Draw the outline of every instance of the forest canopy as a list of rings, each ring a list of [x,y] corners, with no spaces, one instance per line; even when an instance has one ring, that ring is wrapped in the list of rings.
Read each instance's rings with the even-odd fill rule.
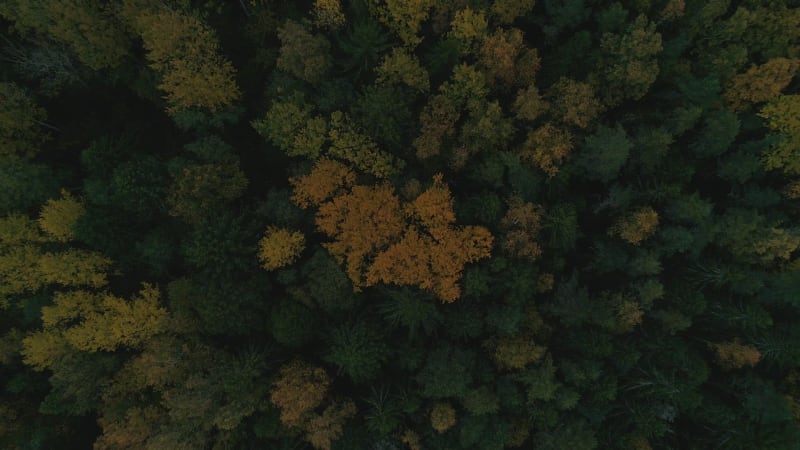
[[[656,449],[797,450],[800,437],[800,0],[3,0],[0,8],[0,449],[74,449],[554,450],[652,450]]]

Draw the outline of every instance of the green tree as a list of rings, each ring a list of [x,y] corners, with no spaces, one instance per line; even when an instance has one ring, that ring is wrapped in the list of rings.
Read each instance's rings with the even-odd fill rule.
[[[48,138],[49,133],[44,127],[50,127],[43,122],[47,115],[45,110],[36,104],[22,88],[12,83],[0,83],[0,157],[4,160],[19,158],[32,158],[41,150],[41,146]]]
[[[617,177],[620,171],[627,161],[633,145],[626,132],[618,123],[615,127],[599,126],[593,134],[586,137],[581,152],[577,157],[577,162],[584,170],[588,178],[608,183]]]

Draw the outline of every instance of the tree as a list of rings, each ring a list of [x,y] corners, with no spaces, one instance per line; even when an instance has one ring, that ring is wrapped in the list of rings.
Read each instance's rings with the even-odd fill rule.
[[[307,416],[315,409],[321,405],[330,386],[331,381],[324,369],[311,366],[301,361],[294,361],[280,368],[280,377],[274,384],[274,388],[270,395],[271,402],[280,409],[280,416],[281,422],[290,427],[300,427],[307,420]]]
[[[800,59],[774,58],[759,66],[753,65],[746,72],[733,77],[724,93],[724,97],[734,110],[745,110],[754,103],[768,102],[778,97],[783,89],[787,87],[800,67]]]
[[[500,226],[504,233],[501,245],[505,252],[511,256],[535,260],[543,253],[535,240],[541,228],[541,208],[529,202],[524,202],[520,197],[514,197],[509,202],[509,207],[505,215],[500,222]]]
[[[549,103],[540,95],[538,88],[532,84],[527,87],[519,90],[514,103],[514,108],[517,118],[533,122],[550,107]]]
[[[22,88],[12,83],[0,83],[0,156],[3,160],[19,158],[31,158],[39,152],[41,146],[48,138],[48,133],[44,130],[46,115],[46,111],[35,103]]]
[[[302,430],[306,433],[306,438],[316,449],[325,450],[330,450],[332,441],[336,439],[341,435],[343,424],[346,420],[355,415],[356,407],[351,401],[331,402],[320,414],[314,411],[323,403],[331,383],[330,379],[323,369],[314,367],[300,361],[294,361],[280,368],[280,377],[274,384],[274,388],[270,396],[272,402],[281,410],[280,419],[282,423],[289,427]]]
[[[342,11],[340,0],[315,0],[313,7],[313,12],[316,24],[322,27],[335,30],[345,24],[346,20],[345,14]]]
[[[111,351],[120,347],[137,348],[141,347],[153,336],[163,331],[167,323],[167,311],[159,306],[159,292],[155,287],[145,284],[138,296],[129,301],[104,293],[97,294],[86,291],[59,292],[55,296],[53,305],[42,308],[42,330],[30,335],[24,339],[22,352],[25,362],[39,371],[58,365],[58,358],[68,352],[67,348],[85,352]]]
[[[316,85],[322,81],[331,65],[330,50],[330,44],[324,36],[312,34],[301,24],[288,19],[278,30],[278,36],[281,42],[280,53],[277,62],[277,67],[309,83]]]
[[[384,82],[403,83],[417,92],[423,93],[428,92],[430,88],[430,84],[428,72],[423,68],[415,55],[402,48],[394,48],[391,53],[384,57],[380,65],[376,69],[379,82]]]
[[[436,402],[431,410],[430,417],[431,425],[438,433],[442,433],[453,427],[456,423],[456,413],[454,408],[450,404],[442,402]]]
[[[527,138],[521,149],[520,157],[525,161],[545,172],[548,176],[553,177],[558,173],[558,167],[567,156],[571,153],[573,148],[572,139],[572,135],[569,131],[559,128],[551,123],[547,123],[529,133]]]
[[[420,43],[423,39],[418,36],[422,23],[428,18],[430,10],[435,4],[435,0],[414,0],[410,1],[398,0],[369,0],[368,5],[373,16],[378,18],[381,22],[396,33],[401,39],[406,46],[413,47]]]
[[[327,359],[336,365],[339,369],[356,383],[364,383],[375,378],[379,373],[381,367],[387,358],[388,349],[384,343],[381,334],[375,329],[361,321],[354,324],[344,324],[334,329],[332,333],[330,348],[327,355]]]
[[[651,207],[643,207],[619,220],[610,231],[609,234],[616,235],[628,242],[634,245],[638,245],[653,234],[658,226],[659,222],[659,216]]]
[[[342,435],[344,422],[354,416],[358,410],[352,401],[346,401],[342,403],[335,403],[328,407],[319,415],[310,418],[307,426],[306,439],[315,449],[322,450],[331,450],[333,441],[337,440]]]
[[[259,243],[259,252],[258,256],[263,268],[269,271],[290,265],[295,261],[304,247],[305,239],[302,233],[282,228],[268,227],[266,233]]]
[[[760,111],[759,116],[765,119],[770,129],[779,133],[780,139],[762,156],[767,169],[780,169],[788,174],[800,174],[800,154],[797,149],[800,148],[800,103],[800,95],[782,95],[769,103]]]
[[[484,37],[488,28],[488,23],[483,10],[479,10],[475,11],[468,6],[463,9],[458,10],[454,15],[450,25],[451,29],[448,35],[458,40],[463,53],[472,53],[475,49],[476,43],[481,41]]]
[[[219,52],[217,39],[212,30],[194,15],[181,13],[156,2],[146,2],[140,5],[132,0],[125,3],[123,14],[141,36],[152,68],[159,72],[163,76],[159,87],[165,92],[168,105],[167,111],[173,115],[183,110],[194,108],[207,109],[213,111],[232,106],[240,94],[234,78],[235,70],[229,61],[222,57]]]
[[[593,134],[585,138],[584,145],[580,154],[577,159],[577,163],[583,168],[588,178],[608,183],[616,177],[628,159],[629,153],[633,146],[622,126],[618,124],[615,128],[599,126]]]
[[[626,99],[638,100],[645,95],[658,76],[658,66],[655,58],[658,53],[662,51],[662,42],[661,35],[655,31],[655,24],[649,23],[646,16],[640,15],[627,28],[623,34],[604,33],[602,37],[600,47],[602,51],[601,77],[605,85],[601,91],[605,93],[604,103],[608,106],[614,106]]]
[[[38,222],[41,229],[54,240],[64,242],[71,241],[74,237],[74,233],[72,229],[78,219],[85,211],[83,203],[64,190],[62,190],[60,199],[54,200],[55,199],[48,200],[42,208],[39,217]]]
[[[566,124],[583,128],[587,128],[597,117],[602,112],[602,108],[598,99],[595,97],[593,88],[588,83],[584,83],[562,77],[555,84],[551,86],[548,92],[548,96],[551,101],[552,109],[553,114]]]
[[[388,184],[372,187],[356,185],[349,192],[334,198],[320,206],[316,219],[317,226],[320,231],[335,239],[323,245],[339,263],[345,265],[348,276],[356,287],[364,286],[363,274],[366,270],[367,264],[366,258],[374,252],[388,246],[400,236],[405,227],[405,222],[399,199]]]

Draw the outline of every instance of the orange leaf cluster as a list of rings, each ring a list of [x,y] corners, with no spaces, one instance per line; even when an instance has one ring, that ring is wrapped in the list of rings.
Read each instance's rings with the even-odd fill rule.
[[[746,366],[755,366],[760,359],[761,355],[757,348],[751,345],[741,344],[736,338],[734,341],[716,344],[711,344],[712,349],[716,352],[717,358],[721,366],[726,369],[737,369]]]
[[[341,175],[330,176],[330,172],[320,172],[317,164],[312,174],[292,182],[295,187],[294,199],[301,207],[312,205],[338,191],[331,199],[320,204],[316,219],[318,229],[333,239],[324,246],[345,268],[348,276],[356,288],[383,283],[414,286],[431,291],[442,301],[449,302],[457,300],[461,292],[458,284],[464,265],[489,256],[494,237],[485,228],[472,226],[456,227],[451,195],[440,175],[435,177],[433,185],[408,203],[402,202],[391,186],[385,184],[374,186],[354,185],[349,190],[341,189],[345,184]],[[315,186],[314,172],[322,173],[324,186]]]
[[[320,159],[315,164],[311,172],[307,175],[295,178],[290,178],[290,182],[294,189],[293,200],[297,205],[303,208],[307,208],[313,206],[317,206],[334,195],[340,188],[350,186],[355,183],[355,174],[350,168],[339,162],[328,159]]]

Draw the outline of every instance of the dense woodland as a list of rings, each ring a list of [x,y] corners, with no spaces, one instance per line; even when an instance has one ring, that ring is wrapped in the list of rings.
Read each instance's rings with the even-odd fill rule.
[[[0,449],[142,449],[491,450],[688,449],[797,450],[800,441],[800,0],[114,0],[2,0],[0,15]]]

